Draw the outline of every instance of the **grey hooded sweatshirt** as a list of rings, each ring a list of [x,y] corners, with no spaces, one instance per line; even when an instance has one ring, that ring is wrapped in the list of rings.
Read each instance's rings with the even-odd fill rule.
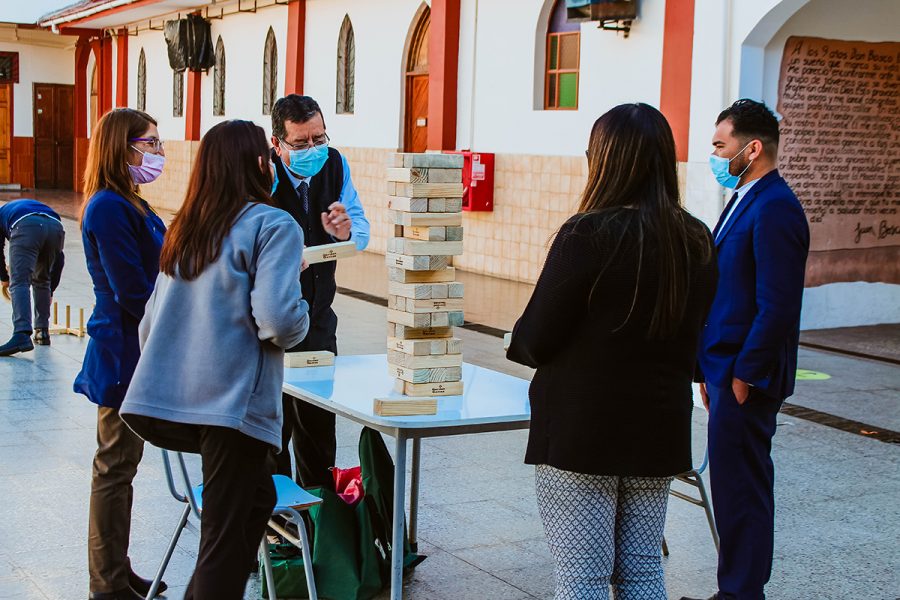
[[[221,255],[192,282],[160,273],[139,328],[141,356],[120,411],[123,420],[141,437],[156,445],[174,450],[197,451],[194,425],[209,425],[233,428],[251,437],[281,448],[283,361],[284,350],[301,342],[309,329],[308,305],[302,298],[299,280],[303,243],[302,229],[287,212],[268,206],[253,203],[239,216],[221,245]]]

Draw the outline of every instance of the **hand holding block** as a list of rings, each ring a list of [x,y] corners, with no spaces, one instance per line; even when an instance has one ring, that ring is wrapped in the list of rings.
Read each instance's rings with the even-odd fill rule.
[[[333,365],[335,354],[329,351],[312,351],[308,352],[289,352],[284,354],[284,368],[296,368],[326,366]]]
[[[402,416],[425,415],[433,415],[437,413],[437,400],[433,399],[414,399],[392,398],[383,398],[381,399],[375,399],[373,411],[375,415],[382,416]]]
[[[394,390],[399,393],[409,396],[418,397],[441,396],[463,395],[463,382],[423,383],[418,384],[405,381],[401,379],[396,379]]]
[[[353,241],[342,242],[306,247],[303,252],[303,257],[309,265],[346,258],[356,254],[356,243]]]

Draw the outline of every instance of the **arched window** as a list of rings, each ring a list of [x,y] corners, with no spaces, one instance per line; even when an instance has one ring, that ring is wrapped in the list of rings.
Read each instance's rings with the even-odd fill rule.
[[[428,119],[429,49],[430,9],[424,2],[418,11],[407,39],[405,62],[405,93],[403,147],[405,152],[421,153],[427,149]]]
[[[226,67],[224,45],[220,35],[216,41],[215,54],[213,89],[213,116],[223,116],[225,113],[225,71]]]
[[[142,48],[139,55],[137,81],[137,108],[145,112],[146,108],[146,61],[144,49]]]
[[[184,71],[173,71],[173,117],[183,117],[184,95]]]
[[[564,0],[556,0],[549,20],[547,38],[545,90],[544,108],[549,110],[562,109],[577,109],[578,103],[580,53],[580,24],[566,21],[566,5]]]
[[[98,98],[98,72],[96,62],[92,62],[90,79],[89,102],[89,131],[92,133],[98,120],[99,107]]]
[[[354,112],[355,61],[355,44],[353,28],[349,16],[345,15],[339,35],[337,57],[337,75],[336,110],[337,114]]]
[[[263,94],[262,109],[264,115],[270,115],[274,104],[277,99],[277,67],[278,63],[276,39],[272,28],[270,27],[267,34],[264,50],[263,79]]]

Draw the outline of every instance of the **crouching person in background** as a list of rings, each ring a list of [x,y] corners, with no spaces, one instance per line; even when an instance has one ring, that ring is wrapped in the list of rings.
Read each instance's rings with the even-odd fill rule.
[[[171,225],[161,252],[160,274],[139,329],[142,355],[121,411],[122,418],[142,438],[163,448],[200,453],[202,459],[203,511],[199,556],[185,599],[241,600],[255,554],[277,498],[266,459],[271,447],[281,449],[283,350],[301,342],[309,329],[308,308],[300,290],[302,231],[289,214],[271,206],[272,178],[264,130],[249,121],[227,121],[212,128],[202,140],[182,208]]]

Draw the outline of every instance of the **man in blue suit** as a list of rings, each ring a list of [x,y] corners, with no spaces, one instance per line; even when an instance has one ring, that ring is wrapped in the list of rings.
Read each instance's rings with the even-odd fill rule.
[[[776,117],[764,104],[744,99],[723,111],[717,119],[710,164],[719,184],[735,190],[714,231],[720,274],[717,292],[701,338],[697,373],[703,400],[709,412],[709,440],[710,474],[715,518],[721,541],[718,568],[718,591],[711,600],[764,600],[764,587],[770,578],[773,553],[774,513],[774,468],[771,456],[771,441],[776,429],[776,416],[784,400],[793,393],[796,371],[800,317],[809,235],[807,220],[798,199],[776,169],[779,134]]]

